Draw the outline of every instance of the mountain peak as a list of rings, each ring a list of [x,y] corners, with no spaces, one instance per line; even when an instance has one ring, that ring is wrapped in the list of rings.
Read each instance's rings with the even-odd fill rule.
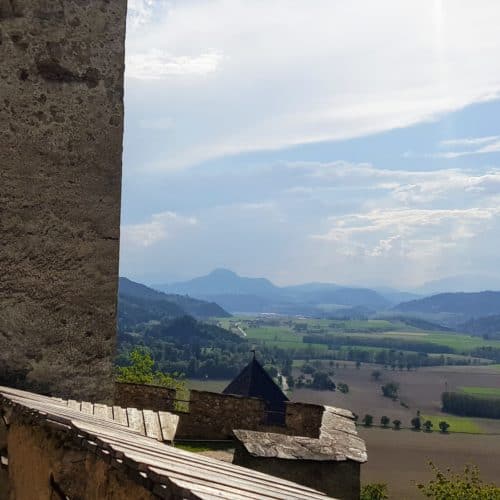
[[[218,276],[221,277],[232,277],[236,278],[239,277],[234,271],[224,268],[216,268],[207,275],[216,277]]]

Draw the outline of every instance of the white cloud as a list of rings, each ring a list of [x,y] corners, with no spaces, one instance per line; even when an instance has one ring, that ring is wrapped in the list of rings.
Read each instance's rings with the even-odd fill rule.
[[[443,169],[427,171],[421,170],[417,171],[395,170],[376,168],[367,163],[333,162],[329,163],[311,162],[292,162],[287,164],[291,169],[301,169],[308,172],[309,179],[314,181],[308,186],[295,186],[287,190],[292,193],[313,193],[319,190],[332,189],[338,191],[348,188],[354,188],[372,190],[382,190],[390,193],[391,199],[405,206],[427,204],[440,199],[447,200],[451,199],[455,196],[459,199],[463,199],[465,195],[476,197],[483,194],[500,194],[500,169],[494,168],[480,172],[475,172],[459,169]],[[384,201],[372,193],[371,198],[379,204]]]
[[[170,211],[153,214],[149,222],[126,225],[121,228],[121,238],[123,246],[149,247],[170,237],[175,233],[184,228],[197,225],[198,222],[196,218],[182,216]]]
[[[205,75],[215,72],[222,58],[220,54],[213,52],[204,53],[194,56],[175,56],[157,49],[152,49],[145,53],[131,54],[127,59],[127,75],[132,78],[148,80],[156,80],[165,79],[170,77],[191,76],[198,76]]]
[[[129,32],[127,44],[128,106],[144,113],[163,110],[179,124],[178,140],[164,141],[163,159],[157,162],[160,168],[185,167],[208,159],[248,151],[283,148],[291,145],[361,136],[434,119],[444,113],[498,96],[500,88],[500,65],[492,64],[500,51],[497,20],[500,14],[500,4],[493,0],[477,0],[472,9],[467,2],[458,1],[441,3],[434,0],[384,0],[380,2],[328,0],[214,0],[210,1],[176,0],[156,5],[151,15],[152,2],[135,0],[134,4],[142,23]]]
[[[326,233],[313,235],[313,239],[334,242],[336,250],[346,255],[359,255],[367,257],[391,256],[419,260],[439,256],[443,250],[455,247],[463,240],[471,239],[487,229],[487,223],[500,215],[500,209],[496,207],[483,208],[451,209],[377,209],[369,212],[329,217],[331,227]]]
[[[440,141],[439,146],[445,148],[459,146],[476,146],[482,144],[489,143],[500,140],[500,136],[484,136],[482,137],[470,137],[466,138],[454,139]]]
[[[500,136],[487,136],[485,137],[458,139],[443,141],[439,144],[443,147],[465,146],[476,146],[475,150],[473,149],[459,151],[450,151],[431,155],[438,158],[452,159],[465,156],[500,152]],[[476,147],[481,145],[481,147]]]

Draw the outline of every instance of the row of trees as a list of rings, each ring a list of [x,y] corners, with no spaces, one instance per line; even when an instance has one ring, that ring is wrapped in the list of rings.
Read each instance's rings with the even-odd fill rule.
[[[423,430],[427,432],[432,432],[433,428],[433,422],[430,420],[423,420],[418,414],[416,417],[412,418],[411,423],[412,428],[417,431]],[[366,427],[372,427],[374,424],[374,417],[370,414],[366,414],[360,422]],[[389,428],[391,424],[391,419],[385,415],[380,418],[380,426],[383,428]],[[447,433],[451,425],[445,421],[439,421],[439,428],[442,433]],[[392,420],[392,426],[394,430],[400,430],[402,426],[401,420],[397,419]],[[356,421],[359,417],[355,415]]]
[[[500,398],[476,396],[454,392],[444,392],[442,395],[442,409],[446,412],[464,416],[500,419]]]

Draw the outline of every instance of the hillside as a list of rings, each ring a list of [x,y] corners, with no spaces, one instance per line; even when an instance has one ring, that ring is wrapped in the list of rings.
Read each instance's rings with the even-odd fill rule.
[[[193,297],[216,302],[226,309],[231,312],[244,312],[251,313],[262,312],[294,315],[349,316],[349,310],[354,308],[359,315],[358,307],[370,312],[390,307],[391,302],[374,290],[363,288],[345,287],[334,284],[322,283],[308,283],[300,285],[281,287],[275,285],[267,279],[242,277],[231,271],[223,269],[217,269],[207,275],[187,281],[154,286],[159,290],[168,293],[186,293]]]
[[[469,318],[486,316],[498,314],[500,311],[500,292],[494,291],[486,291],[474,293],[443,293],[420,299],[402,303],[395,307],[394,309],[401,312],[408,313],[437,314],[451,314]]]
[[[176,294],[166,294],[152,289],[142,284],[134,282],[124,277],[120,277],[119,282],[119,318],[130,320],[130,315],[133,313],[136,317],[134,321],[139,323],[139,318],[142,317],[157,320],[165,316],[170,317],[177,317],[187,314],[201,319],[211,317],[226,317],[231,316],[221,307],[215,303]]]
[[[482,336],[486,338],[500,338],[500,314],[485,317],[473,318],[464,323],[459,325],[458,329],[463,332],[478,336]]]

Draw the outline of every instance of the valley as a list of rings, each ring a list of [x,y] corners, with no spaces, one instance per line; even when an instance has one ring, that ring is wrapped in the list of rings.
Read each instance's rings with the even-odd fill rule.
[[[427,463],[432,460],[437,466],[461,468],[467,463],[478,464],[485,480],[495,480],[496,462],[500,457],[500,419],[442,412],[442,393],[474,398],[482,404],[500,407],[500,333],[494,313],[497,298],[496,293],[460,294],[461,308],[451,305],[454,294],[414,299],[396,306],[385,301],[378,310],[352,300],[354,296],[374,297],[372,293],[343,291],[343,304],[318,304],[311,301],[304,309],[315,314],[280,314],[274,297],[260,295],[259,302],[266,313],[237,313],[231,306],[228,311],[212,300],[217,293],[178,295],[190,291],[184,287],[164,293],[129,281],[121,281],[119,304],[119,353],[116,364],[126,363],[127,353],[136,346],[144,346],[151,350],[157,369],[185,379],[189,389],[221,392],[248,361],[254,348],[259,360],[291,400],[347,408],[357,415],[358,430],[368,445],[369,461],[363,467],[362,482],[387,482],[391,498],[419,498],[415,483],[432,477]],[[256,293],[263,286],[270,292],[269,282],[254,281],[236,280],[242,295],[229,288],[239,306],[248,298],[248,292]],[[326,286],[304,285],[294,294],[325,292]],[[448,424],[447,432],[439,431],[442,421]],[[470,328],[458,328],[465,320]],[[415,419],[419,420],[419,428],[415,428]]]

